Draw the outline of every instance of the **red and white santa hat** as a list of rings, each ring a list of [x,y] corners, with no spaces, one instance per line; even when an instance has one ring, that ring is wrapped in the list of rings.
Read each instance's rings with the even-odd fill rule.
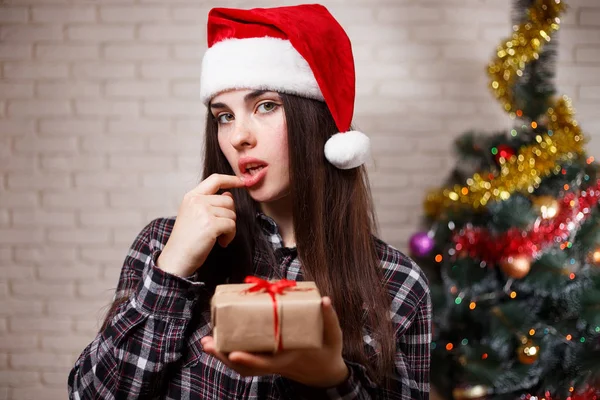
[[[369,156],[370,141],[366,135],[357,131],[349,131],[354,111],[355,91],[355,69],[350,40],[343,29],[326,8],[320,5],[300,5],[287,7],[244,9],[216,8],[211,10],[208,17],[208,49],[203,58],[201,78],[201,98],[206,106],[215,95],[231,89],[251,89],[268,90],[297,95],[326,102],[339,131],[326,141],[324,152],[328,161],[340,169],[356,168],[366,162]]]

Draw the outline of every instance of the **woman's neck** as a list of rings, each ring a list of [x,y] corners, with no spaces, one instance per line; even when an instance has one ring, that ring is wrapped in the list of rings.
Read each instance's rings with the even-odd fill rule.
[[[267,203],[261,203],[260,205],[262,212],[274,220],[277,225],[282,238],[284,247],[295,247],[296,245],[293,224],[293,217],[291,196],[287,196],[275,201]]]

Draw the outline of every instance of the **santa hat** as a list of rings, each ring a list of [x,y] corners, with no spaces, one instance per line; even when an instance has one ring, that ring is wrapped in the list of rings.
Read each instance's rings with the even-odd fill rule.
[[[349,131],[354,111],[355,89],[355,70],[350,40],[343,29],[326,8],[320,5],[300,5],[290,7],[243,9],[216,8],[211,10],[208,17],[208,49],[203,58],[201,78],[201,99],[207,105],[214,96],[224,91],[234,89],[251,89],[268,90],[297,95],[326,102],[339,131],[325,143],[324,152],[327,160],[340,169],[348,169],[360,166],[369,158],[369,138],[359,131]]]

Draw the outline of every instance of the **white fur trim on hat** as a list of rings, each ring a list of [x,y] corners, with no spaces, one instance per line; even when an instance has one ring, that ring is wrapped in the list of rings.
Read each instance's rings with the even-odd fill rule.
[[[214,96],[222,92],[233,89],[245,89],[268,90],[300,95],[306,97],[324,101],[323,96],[309,64],[287,40],[269,37],[260,38],[232,39],[224,40],[215,44],[206,51],[202,62],[201,83],[201,100],[206,106]]]
[[[329,162],[339,169],[350,169],[355,168],[363,164],[368,160],[370,153],[370,140],[366,135],[358,131],[350,131],[343,133],[338,133],[329,138],[326,143],[324,148],[325,156]]]

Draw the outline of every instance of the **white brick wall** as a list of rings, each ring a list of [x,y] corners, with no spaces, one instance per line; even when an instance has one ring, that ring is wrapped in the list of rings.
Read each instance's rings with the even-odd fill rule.
[[[66,395],[66,376],[76,356],[92,338],[113,292],[124,255],[135,234],[153,217],[174,214],[183,193],[195,185],[199,177],[204,109],[197,97],[201,56],[205,47],[205,16],[212,6],[263,6],[298,3],[294,1],[244,0],[104,0],[92,3],[84,0],[6,0],[0,3],[0,399],[63,399]],[[455,161],[449,148],[454,138],[467,129],[476,128],[491,132],[511,125],[487,90],[485,67],[499,41],[511,31],[509,0],[323,0],[351,35],[357,64],[358,91],[355,124],[372,137],[375,159],[370,172],[383,238],[404,250],[407,237],[417,228],[425,189],[439,184]],[[563,18],[557,74],[558,90],[573,98],[578,120],[590,139],[589,154],[599,156],[600,108],[600,3],[596,0],[570,0],[570,13]]]

